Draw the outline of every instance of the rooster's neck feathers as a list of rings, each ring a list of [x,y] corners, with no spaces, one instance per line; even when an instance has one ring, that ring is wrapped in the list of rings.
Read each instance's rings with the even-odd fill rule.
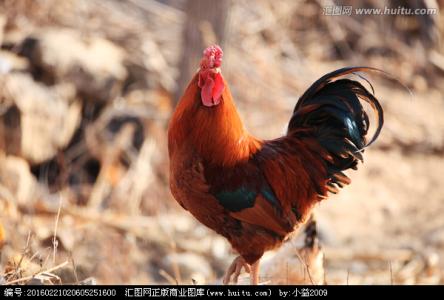
[[[190,83],[178,105],[170,123],[170,130],[169,143],[173,151],[176,146],[186,144],[195,149],[204,160],[212,164],[230,167],[247,160],[260,149],[262,142],[248,133],[245,128],[236,109],[228,86],[224,80],[225,88],[222,95],[222,100],[218,106],[208,107],[203,106],[200,96],[200,90],[197,83],[199,77],[196,75]]]

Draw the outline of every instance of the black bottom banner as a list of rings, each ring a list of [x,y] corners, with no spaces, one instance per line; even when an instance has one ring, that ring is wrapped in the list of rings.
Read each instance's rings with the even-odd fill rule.
[[[33,297],[106,297],[133,298],[222,298],[238,298],[251,297],[292,299],[293,298],[321,298],[334,297],[359,299],[363,297],[378,297],[394,295],[398,297],[403,296],[418,296],[422,298],[429,296],[443,294],[444,290],[444,286],[265,286],[197,286],[192,286],[0,286],[0,297],[7,299]]]

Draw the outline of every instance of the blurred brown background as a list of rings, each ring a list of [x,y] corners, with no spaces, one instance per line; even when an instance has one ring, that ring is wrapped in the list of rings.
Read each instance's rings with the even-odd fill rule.
[[[210,43],[218,42],[224,49],[223,70],[247,128],[262,138],[273,138],[283,133],[297,99],[310,84],[325,73],[344,66],[362,65],[380,68],[390,73],[412,91],[413,96],[397,82],[381,77],[369,77],[387,114],[381,138],[367,151],[365,164],[356,172],[350,173],[353,183],[317,208],[320,239],[325,255],[323,262],[324,278],[328,284],[391,284],[444,284],[444,185],[442,179],[444,167],[444,62],[442,1],[350,1],[339,4],[333,1],[284,1],[88,0],[0,0],[0,283],[84,283],[123,284],[217,282],[233,255],[227,242],[198,223],[175,203],[169,192],[166,126],[175,104],[197,66],[202,50]],[[299,243],[297,237],[275,256],[272,252],[264,259],[279,269],[264,267],[263,279],[271,283],[298,283],[292,272],[305,274],[298,260]],[[355,15],[355,8],[383,8],[387,7],[437,8],[434,15]],[[335,6],[353,6],[352,15],[325,15]]]

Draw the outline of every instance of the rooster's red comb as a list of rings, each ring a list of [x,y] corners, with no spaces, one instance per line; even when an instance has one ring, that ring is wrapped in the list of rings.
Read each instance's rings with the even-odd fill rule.
[[[216,68],[220,67],[222,62],[223,52],[221,48],[217,45],[213,45],[208,47],[203,51],[203,57],[201,61],[201,67],[204,68]]]

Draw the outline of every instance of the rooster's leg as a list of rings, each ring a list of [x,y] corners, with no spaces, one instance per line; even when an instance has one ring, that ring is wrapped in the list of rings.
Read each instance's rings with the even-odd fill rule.
[[[250,272],[250,267],[241,256],[239,256],[235,258],[225,274],[224,278],[223,279],[223,284],[226,285],[230,283],[231,277],[233,274],[233,282],[237,284],[238,278],[243,267],[247,272],[251,273]]]
[[[250,280],[250,284],[253,285],[258,285],[259,283],[259,268],[260,260],[258,260],[253,264],[251,265]]]

